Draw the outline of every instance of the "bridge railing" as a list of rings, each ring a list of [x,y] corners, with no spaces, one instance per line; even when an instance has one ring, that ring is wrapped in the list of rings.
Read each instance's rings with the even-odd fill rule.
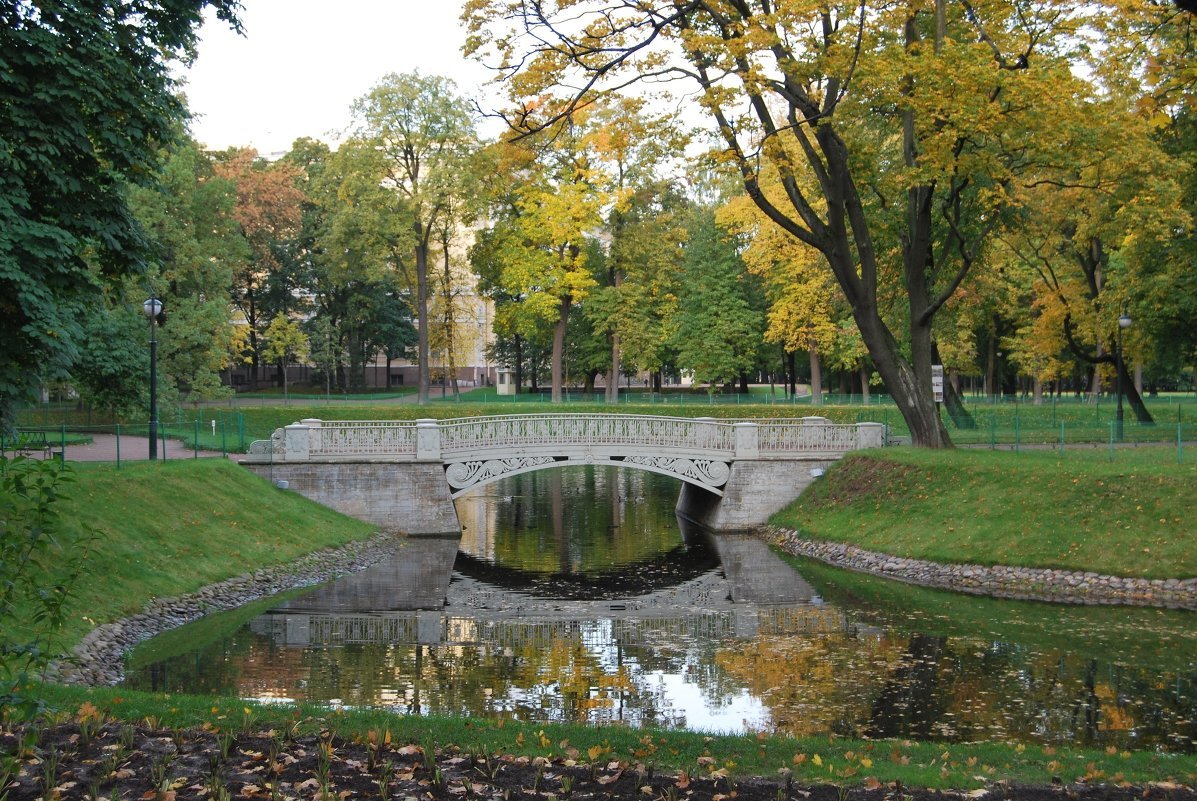
[[[724,420],[634,415],[541,414],[412,421],[324,421],[310,418],[277,431],[270,442],[255,443],[250,455],[293,461],[364,458],[408,460],[434,460],[497,452],[525,450],[550,450],[557,447],[580,448],[643,449],[649,452],[689,453],[716,459],[766,459],[792,456],[833,455],[859,449],[885,445],[885,426],[875,423],[839,425],[818,417],[764,420]]]
[[[417,447],[417,432],[416,423],[411,421],[326,421],[309,419],[301,421],[299,425],[307,427],[309,456],[376,456],[409,455],[415,459]]]
[[[708,453],[714,456],[732,457],[735,450],[734,424],[705,419],[626,415],[514,415],[510,416],[467,418],[439,421],[441,454],[450,455],[475,452],[482,449],[551,446],[566,444],[577,446],[671,447]]]
[[[871,423],[844,425],[831,423],[824,418],[816,417],[807,417],[796,420],[759,420],[757,432],[758,449],[762,455],[785,454],[798,454],[816,452],[844,452],[861,448],[878,447],[884,445],[884,425]]]

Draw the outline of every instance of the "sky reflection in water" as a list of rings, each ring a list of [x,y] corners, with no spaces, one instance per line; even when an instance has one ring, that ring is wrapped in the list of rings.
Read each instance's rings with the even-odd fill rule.
[[[390,707],[402,712],[489,715],[536,721],[616,722],[722,731],[767,731],[962,740],[999,739],[1194,750],[1197,617],[1194,613],[1016,603],[918,589],[802,563],[799,572],[750,536],[711,537],[680,527],[673,513],[678,482],[654,474],[611,468],[567,468],[523,475],[492,484],[458,501],[462,540],[408,540],[389,562],[278,605],[265,614],[217,616],[152,642],[133,655],[127,686],[176,692],[206,692]]]

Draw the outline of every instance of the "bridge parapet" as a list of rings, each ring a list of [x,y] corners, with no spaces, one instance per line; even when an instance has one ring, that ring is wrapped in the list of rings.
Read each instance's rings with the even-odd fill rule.
[[[315,462],[356,460],[399,461],[441,461],[538,454],[604,456],[640,451],[649,455],[664,455],[733,461],[741,460],[837,457],[848,451],[885,445],[885,426],[878,423],[834,424],[821,417],[788,419],[727,420],[634,415],[540,414],[411,421],[326,421],[306,418],[277,432],[271,440],[252,444],[249,461]]]

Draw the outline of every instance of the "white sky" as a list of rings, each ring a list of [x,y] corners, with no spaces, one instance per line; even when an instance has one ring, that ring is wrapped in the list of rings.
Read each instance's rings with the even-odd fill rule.
[[[459,20],[461,0],[301,0],[244,0],[241,16],[245,36],[238,36],[210,15],[202,28],[197,60],[186,74],[184,90],[193,113],[192,134],[202,144],[213,149],[250,145],[266,156],[288,150],[295,139],[304,135],[335,145],[350,120],[350,105],[389,72],[419,72],[453,78],[464,98],[484,98],[494,90],[481,88],[491,74],[482,66],[460,55],[465,30]],[[498,101],[482,99],[480,104],[489,111]]]

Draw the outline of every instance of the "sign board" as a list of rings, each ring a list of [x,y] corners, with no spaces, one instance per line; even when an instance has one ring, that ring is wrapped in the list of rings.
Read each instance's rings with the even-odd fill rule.
[[[944,399],[944,380],[943,365],[935,364],[930,367],[932,372],[931,379],[931,384],[935,403],[942,403]]]

